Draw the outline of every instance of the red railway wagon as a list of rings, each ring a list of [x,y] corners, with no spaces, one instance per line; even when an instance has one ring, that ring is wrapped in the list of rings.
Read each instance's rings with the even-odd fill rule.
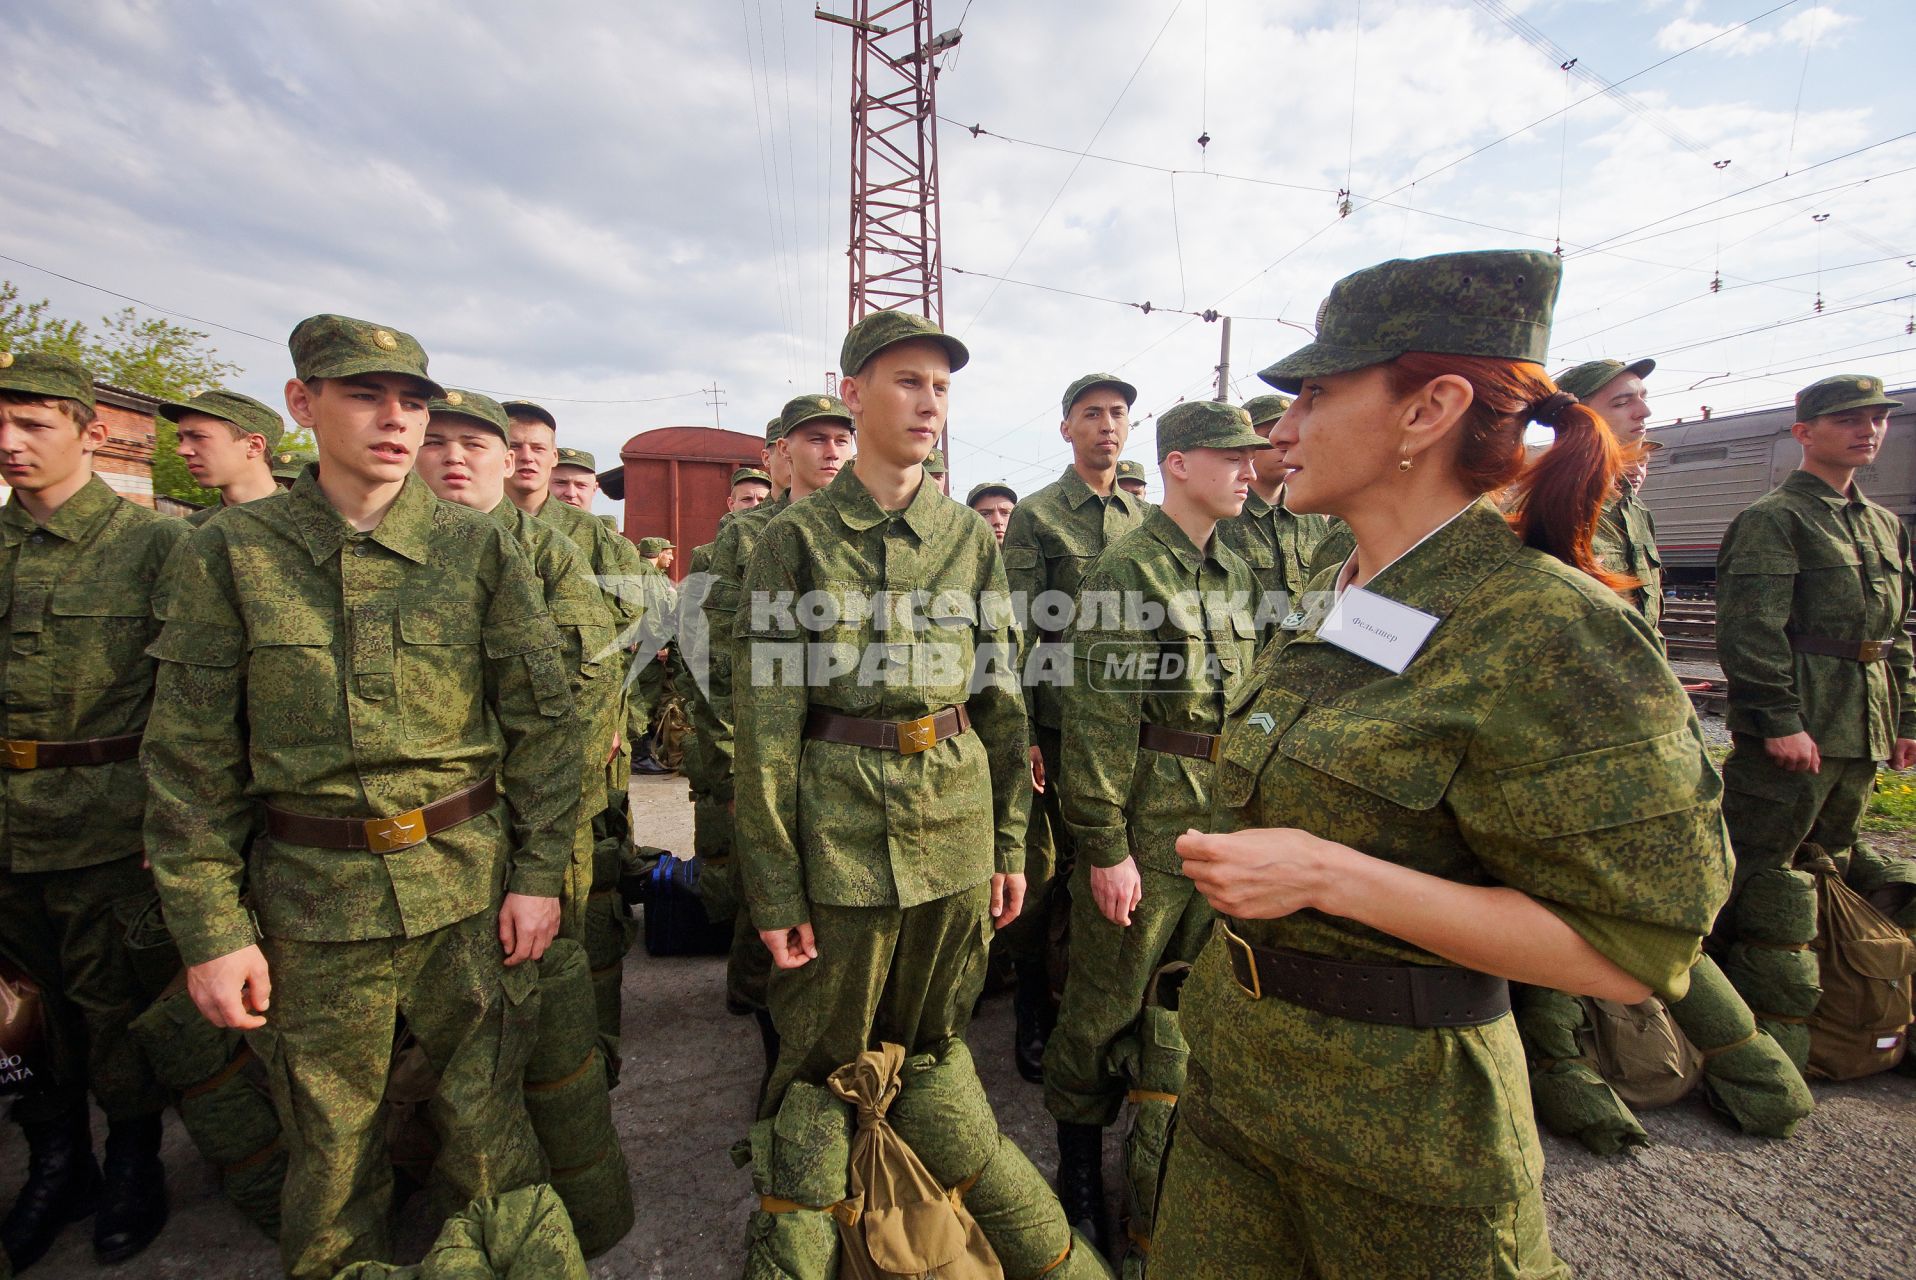
[[[662,536],[671,539],[678,551],[669,575],[679,581],[689,570],[690,550],[715,538],[718,522],[725,512],[731,474],[738,466],[760,466],[764,438],[718,428],[671,426],[636,434],[620,448],[621,467],[599,474],[601,489],[609,496],[624,501],[623,533],[635,543],[644,537]]]

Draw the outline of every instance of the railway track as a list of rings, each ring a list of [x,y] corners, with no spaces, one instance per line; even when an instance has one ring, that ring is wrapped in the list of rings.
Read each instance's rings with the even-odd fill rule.
[[[1715,665],[1717,661],[1716,644],[1716,607],[1713,599],[1665,599],[1660,626],[1668,655],[1673,662]],[[1727,693],[1719,668],[1706,676],[1682,675],[1685,685],[1700,714],[1724,715],[1727,705]],[[1916,612],[1906,622],[1906,631],[1916,639]]]

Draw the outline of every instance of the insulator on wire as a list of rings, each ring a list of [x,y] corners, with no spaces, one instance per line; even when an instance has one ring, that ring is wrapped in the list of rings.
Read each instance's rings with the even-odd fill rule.
[[[1720,272],[1714,274],[1709,286],[1710,291],[1714,294],[1720,292],[1722,287],[1722,282]]]
[[[1824,310],[1824,302],[1819,289],[1816,295],[1813,307],[1814,313],[1821,314]]]
[[[1197,144],[1202,149],[1207,148],[1211,138],[1207,131],[1200,134],[1197,140]]]
[[[1337,206],[1340,218],[1350,216],[1353,210],[1353,204],[1348,190],[1340,189],[1337,194]]]

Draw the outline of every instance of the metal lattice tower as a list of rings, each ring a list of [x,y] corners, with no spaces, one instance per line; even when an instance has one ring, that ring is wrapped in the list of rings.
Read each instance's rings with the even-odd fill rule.
[[[931,0],[853,0],[851,18],[818,12],[817,17],[853,28],[849,305],[848,324],[874,311],[894,308],[920,312],[942,326],[944,296],[941,253],[935,93],[936,55],[956,44],[956,32],[935,38],[931,25]]]

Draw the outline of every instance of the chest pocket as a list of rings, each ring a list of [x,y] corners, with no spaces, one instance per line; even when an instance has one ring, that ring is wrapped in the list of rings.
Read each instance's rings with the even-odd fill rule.
[[[1259,778],[1283,736],[1309,705],[1304,699],[1284,689],[1259,688],[1248,681],[1234,693],[1228,711],[1212,787],[1213,814],[1249,808]],[[1219,830],[1256,824],[1254,817],[1249,821],[1227,821],[1218,825]]]
[[[467,732],[484,697],[485,681],[480,605],[474,601],[402,602],[397,612],[400,647],[397,657],[397,691],[410,736],[425,745],[445,741]]]
[[[1379,798],[1398,809],[1427,812],[1439,804],[1462,759],[1463,749],[1408,725],[1356,714],[1333,707],[1317,706],[1295,722],[1279,746],[1286,757]]]
[[[936,703],[963,703],[968,698],[974,662],[978,608],[976,602],[962,592],[950,591],[935,595],[924,607],[925,626],[919,637],[922,681],[928,701]]]
[[[578,645],[577,669],[581,675],[589,677],[597,674],[603,663],[616,660],[620,655],[615,643],[616,634],[604,606],[595,601],[568,598],[553,601],[551,605],[551,622],[563,633],[576,637]]]
[[[335,620],[330,614],[298,601],[250,601],[246,608],[248,663],[247,679],[251,734],[261,746],[309,746],[318,741],[336,741],[342,729],[343,682],[334,648]]]
[[[56,584],[48,601],[52,635],[41,637],[41,643],[59,654],[59,679],[66,688],[105,688],[124,682],[140,683],[151,678],[143,652],[156,627],[151,623],[147,597],[123,583],[98,583],[84,580]]]

